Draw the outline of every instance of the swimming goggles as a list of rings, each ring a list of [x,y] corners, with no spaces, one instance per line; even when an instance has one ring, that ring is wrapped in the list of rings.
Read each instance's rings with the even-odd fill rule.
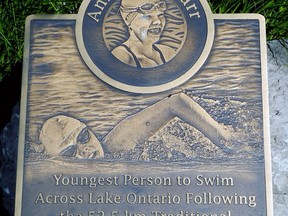
[[[137,12],[143,14],[148,14],[155,10],[157,10],[161,12],[164,12],[167,8],[166,2],[164,1],[160,1],[156,3],[145,3],[137,7],[125,7],[121,6],[120,10],[125,13]]]
[[[77,137],[76,142],[78,143],[74,143],[70,145],[64,149],[58,154],[61,156],[75,156],[75,155],[77,151],[77,144],[82,144],[86,144],[90,139],[90,136],[89,131],[87,127],[85,127],[79,134]]]

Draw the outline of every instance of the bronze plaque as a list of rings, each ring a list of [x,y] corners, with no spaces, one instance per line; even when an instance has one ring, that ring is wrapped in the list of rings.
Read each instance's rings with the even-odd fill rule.
[[[213,14],[205,0],[92,0],[83,1],[77,15],[34,15],[27,18],[25,42],[17,183],[16,215],[81,216],[211,216],[272,215],[271,171],[269,141],[265,23],[263,16],[252,14],[224,15]]]

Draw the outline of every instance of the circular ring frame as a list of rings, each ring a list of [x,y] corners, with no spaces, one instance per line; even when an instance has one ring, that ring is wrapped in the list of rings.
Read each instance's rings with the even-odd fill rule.
[[[80,7],[76,23],[76,40],[78,47],[80,53],[84,61],[91,71],[99,78],[106,83],[114,87],[124,91],[136,93],[153,93],[162,92],[176,87],[182,84],[190,79],[202,66],[205,62],[209,55],[213,44],[214,38],[214,22],[210,8],[206,1],[199,0],[205,12],[207,24],[207,35],[204,47],[200,55],[195,63],[186,71],[180,76],[173,80],[163,84],[148,86],[144,86],[132,85],[124,83],[114,79],[109,76],[96,65],[89,54],[86,49],[82,32],[83,26],[83,22],[86,11],[90,1],[84,1]]]

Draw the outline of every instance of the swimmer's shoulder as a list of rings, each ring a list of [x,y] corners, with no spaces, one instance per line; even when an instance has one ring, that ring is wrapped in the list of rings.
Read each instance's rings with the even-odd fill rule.
[[[124,63],[125,63],[132,66],[136,67],[136,64],[133,56],[127,49],[124,45],[121,45],[119,46],[114,49],[113,49],[111,53],[117,58]]]
[[[172,48],[166,45],[160,44],[155,44],[156,47],[161,51],[164,56],[166,61],[168,61],[172,59],[176,54],[176,51]]]

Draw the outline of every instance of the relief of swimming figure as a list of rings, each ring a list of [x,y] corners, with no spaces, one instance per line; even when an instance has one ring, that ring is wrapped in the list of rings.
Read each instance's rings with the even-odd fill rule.
[[[121,16],[129,31],[129,39],[113,50],[112,49],[112,54],[121,61],[131,66],[141,68],[148,68],[161,65],[169,61],[176,55],[176,51],[170,47],[162,44],[157,44],[160,38],[166,24],[165,13],[167,6],[165,1],[153,0],[121,0],[120,12]]]
[[[78,158],[100,158],[104,157],[103,146],[107,153],[113,153],[121,151],[126,151],[134,149],[137,144],[141,143],[153,135],[175,117],[179,118],[197,129],[209,139],[217,146],[225,152],[229,152],[232,148],[225,143],[232,140],[232,134],[226,129],[224,125],[218,123],[199,105],[190,97],[183,93],[178,93],[167,97],[145,108],[141,111],[122,120],[113,128],[100,143],[94,135],[85,124],[73,118],[66,116],[56,116],[49,119],[44,123],[40,133],[39,139],[44,146],[49,155],[54,155],[72,156]]]

